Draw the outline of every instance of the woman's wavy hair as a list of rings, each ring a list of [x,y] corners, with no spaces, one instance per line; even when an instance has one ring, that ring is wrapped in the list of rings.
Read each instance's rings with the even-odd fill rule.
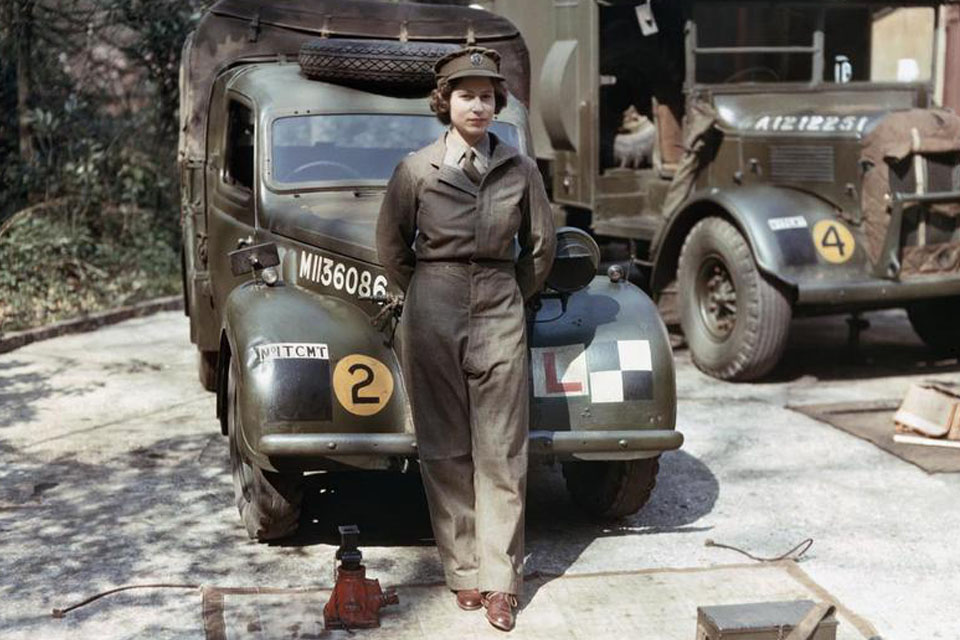
[[[450,113],[450,99],[452,92],[463,78],[457,78],[451,81],[441,78],[437,86],[432,92],[430,98],[430,107],[442,124],[447,125],[451,124]],[[505,106],[507,102],[507,89],[504,81],[494,78],[490,78],[494,91],[495,104],[494,113],[498,114]]]

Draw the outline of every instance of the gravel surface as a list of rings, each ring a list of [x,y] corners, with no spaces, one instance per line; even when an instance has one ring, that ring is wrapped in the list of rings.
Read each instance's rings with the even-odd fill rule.
[[[414,477],[376,474],[313,479],[301,534],[280,544],[262,545],[247,540],[234,505],[226,442],[215,419],[214,398],[197,383],[195,354],[183,313],[167,312],[83,334],[43,341],[0,356],[0,638],[110,637],[200,638],[199,599],[189,588],[126,591],[51,621],[49,612],[106,589],[128,584],[157,583],[290,587],[331,585],[337,524],[358,523],[368,571],[385,584],[431,583],[442,580],[422,493]],[[582,573],[668,567],[704,567],[745,561],[738,553],[703,545],[708,538],[765,556],[780,555],[808,536],[816,541],[800,566],[840,601],[875,625],[886,639],[957,639],[956,594],[960,592],[959,508],[960,473],[931,475],[859,439],[785,408],[793,404],[899,399],[909,383],[933,379],[960,382],[957,360],[935,360],[915,338],[902,311],[866,314],[872,324],[856,352],[846,348],[846,326],[842,318],[796,320],[786,358],[770,380],[759,384],[723,384],[696,371],[686,350],[677,352],[679,425],[687,440],[682,450],[664,455],[654,499],[636,516],[616,524],[595,524],[578,513],[568,500],[559,470],[543,467],[532,473],[528,504],[528,571]]]

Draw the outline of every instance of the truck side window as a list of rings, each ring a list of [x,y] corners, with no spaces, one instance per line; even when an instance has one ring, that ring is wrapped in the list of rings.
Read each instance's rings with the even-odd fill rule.
[[[251,108],[231,99],[228,110],[227,139],[225,158],[225,180],[227,184],[253,189],[255,127]]]

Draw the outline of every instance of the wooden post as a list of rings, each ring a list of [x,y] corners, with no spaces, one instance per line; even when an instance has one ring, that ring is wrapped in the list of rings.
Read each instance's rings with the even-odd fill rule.
[[[960,7],[954,6],[944,7],[945,17],[945,66],[943,71],[944,75],[943,105],[951,108],[960,113]]]

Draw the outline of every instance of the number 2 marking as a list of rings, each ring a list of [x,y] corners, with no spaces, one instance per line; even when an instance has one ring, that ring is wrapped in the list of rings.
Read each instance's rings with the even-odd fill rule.
[[[352,354],[344,357],[337,363],[333,373],[333,386],[336,397],[343,409],[352,414],[359,416],[371,416],[383,410],[388,404],[392,396],[394,388],[393,376],[389,367],[378,359],[364,354]]]
[[[374,371],[367,365],[358,363],[348,368],[348,372],[353,375],[360,371],[366,374],[366,377],[352,385],[351,393],[353,404],[379,404],[380,398],[376,396],[361,396],[360,391],[373,383],[374,377]]]

